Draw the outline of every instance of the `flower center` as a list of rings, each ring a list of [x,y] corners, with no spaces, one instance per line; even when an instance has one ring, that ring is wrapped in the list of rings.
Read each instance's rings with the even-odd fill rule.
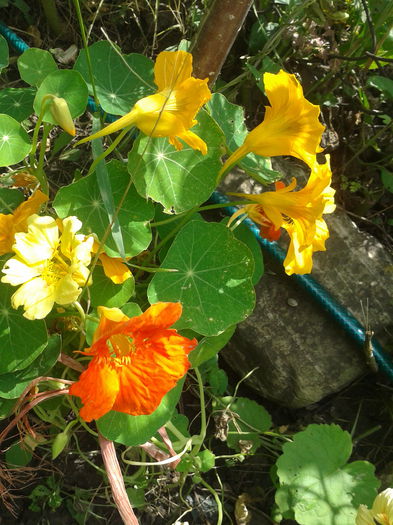
[[[130,356],[137,351],[134,339],[129,336],[122,334],[117,334],[110,337],[107,341],[107,345],[111,353],[112,357],[123,357]]]

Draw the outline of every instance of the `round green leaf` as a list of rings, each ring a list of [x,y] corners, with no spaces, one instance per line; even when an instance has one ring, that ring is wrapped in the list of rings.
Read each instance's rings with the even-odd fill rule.
[[[11,295],[15,292],[15,288],[7,284],[0,284],[0,374],[4,374],[12,371],[24,369],[38,357],[43,351],[47,344],[48,340],[45,322],[41,320],[30,321],[22,316],[22,312],[12,309],[10,302]]]
[[[6,88],[0,91],[0,112],[9,115],[20,122],[33,113],[33,103],[36,92],[35,88]]]
[[[19,123],[11,117],[4,114],[0,114],[0,166],[6,166],[18,163],[25,158],[30,151],[31,145],[29,136]]]
[[[83,114],[86,108],[88,96],[88,91],[87,86],[81,75],[77,71],[69,70],[56,70],[47,76],[41,84],[37,92],[34,102],[34,110],[39,115],[41,111],[42,100],[44,96],[50,94],[65,99],[68,105],[72,118],[75,118]],[[44,117],[44,121],[54,124],[58,124],[50,112],[49,107],[45,112]]]
[[[167,213],[180,213],[200,204],[208,199],[215,188],[218,173],[221,166],[220,158],[222,154],[223,134],[210,116],[204,111],[200,111],[197,116],[198,124],[192,128],[192,131],[205,141],[209,149],[205,156],[186,145],[181,151],[177,151],[169,142],[167,138],[159,138],[143,137],[136,141],[134,147],[129,155],[128,168],[137,190],[144,197],[149,197],[163,205]]]
[[[127,113],[138,100],[146,96],[154,93],[157,89],[153,81],[153,62],[145,56],[138,54],[122,55],[120,51],[115,50],[108,41],[98,41],[88,48],[91,60],[97,95],[103,110],[111,114],[120,115]],[[90,74],[85,50],[81,50],[80,54],[75,64],[74,69],[80,72],[88,85],[90,93],[94,94],[90,83]]]
[[[118,412],[111,411],[97,420],[97,427],[103,436],[110,440],[129,446],[136,446],[146,442],[155,434],[158,429],[171,419],[172,414],[180,397],[184,380],[180,380],[174,388],[164,396],[158,408],[151,415],[133,416]]]
[[[32,450],[26,447],[27,446],[22,446],[20,442],[15,442],[7,450],[5,454],[5,459],[8,466],[13,467],[23,467],[29,464],[33,456]]]
[[[93,282],[89,289],[90,291],[90,299],[93,307],[102,306],[111,307],[121,307],[128,301],[133,294],[135,284],[133,275],[122,284],[115,284],[106,276],[102,267],[97,265],[93,272]]]
[[[323,425],[311,424],[303,431],[296,434],[292,443],[284,444],[282,456],[277,460],[277,472],[280,482],[280,488],[276,494],[276,502],[283,513],[292,510],[297,521],[303,525],[354,525],[357,508],[360,503],[370,506],[375,498],[379,482],[374,474],[374,466],[365,461],[359,461],[346,465],[352,451],[351,435],[336,425]]]
[[[255,293],[252,285],[253,265],[252,255],[247,247],[235,238],[230,230],[222,224],[191,221],[183,227],[173,242],[162,264],[162,268],[175,269],[176,271],[155,274],[148,288],[148,297],[151,304],[161,301],[180,301],[184,307],[181,319],[176,324],[177,328],[189,328],[203,335],[210,336],[218,335],[232,325],[244,320],[252,311],[255,303]]]
[[[38,377],[46,374],[51,369],[58,359],[61,347],[61,338],[59,334],[53,334],[48,341],[48,345],[39,357],[34,360],[28,367],[18,371],[0,375],[0,398],[13,399],[19,397],[30,382]]]
[[[104,235],[110,223],[102,199],[100,190],[95,172],[89,176],[62,188],[58,191],[53,203],[55,209],[60,218],[75,215],[82,221],[84,233],[95,233],[100,240]],[[125,198],[118,216],[118,221],[120,225],[124,242],[126,257],[133,257],[147,248],[151,241],[151,232],[148,222],[154,215],[154,209],[153,204],[140,197],[132,186]],[[126,167],[118,161],[113,160],[107,164],[108,171],[112,188],[115,209],[120,202],[129,183],[129,177]],[[107,254],[113,256],[119,256],[113,237],[108,236],[105,246]]]
[[[6,40],[1,34],[0,37],[0,71],[5,67],[7,67],[9,63],[9,54],[8,45]]]
[[[200,366],[201,364],[215,356],[228,342],[232,336],[235,330],[236,325],[230,327],[218,336],[210,337],[206,337],[202,338],[198,345],[189,355],[189,360],[194,368]]]
[[[29,48],[18,58],[17,63],[21,78],[27,83],[33,86],[39,86],[47,75],[57,70],[57,65],[52,55],[48,51],[37,48]]]

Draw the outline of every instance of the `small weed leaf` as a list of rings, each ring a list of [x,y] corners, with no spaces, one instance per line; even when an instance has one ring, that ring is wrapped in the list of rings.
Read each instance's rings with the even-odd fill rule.
[[[136,446],[146,442],[156,433],[158,429],[171,419],[175,407],[180,397],[184,381],[182,378],[175,387],[165,395],[157,409],[151,415],[137,416],[132,416],[119,412],[111,411],[97,420],[97,426],[102,435],[108,439],[129,446]]]
[[[0,91],[0,112],[8,115],[20,122],[27,118],[27,117],[33,113],[33,102],[35,97],[36,91],[34,88],[5,88]]]
[[[48,51],[36,48],[30,48],[25,51],[18,59],[17,63],[21,79],[32,86],[39,87],[47,75],[55,71],[58,69],[55,61],[52,55]]]
[[[10,297],[15,291],[13,287],[5,284],[0,284],[0,347],[1,351],[0,366],[0,374],[4,374],[18,370],[26,369],[44,350],[48,342],[46,326],[44,320],[37,320],[31,321],[22,316],[22,312],[12,309],[10,302]]]
[[[247,247],[235,238],[228,228],[221,224],[192,221],[183,227],[175,239],[162,264],[163,268],[176,269],[176,272],[161,273],[154,276],[148,288],[148,297],[151,304],[160,301],[180,301],[183,306],[182,318],[175,324],[178,329],[189,328],[203,335],[210,336],[218,335],[231,326],[245,319],[253,309],[255,301],[255,293],[251,282],[254,266],[251,254]]]
[[[303,431],[296,434],[292,443],[285,444],[283,448],[283,454],[277,461],[277,473],[281,484],[276,494],[276,502],[281,512],[287,517],[292,514],[300,525],[353,525],[359,503],[365,504],[370,507],[376,494],[379,483],[374,474],[374,466],[366,461],[357,461],[347,465],[352,449],[351,435],[336,425],[323,425],[311,424]]]
[[[393,81],[389,78],[377,75],[369,77],[367,81],[367,85],[375,88],[384,94],[387,99],[393,100]]]
[[[95,173],[60,189],[57,194],[53,204],[56,211],[61,218],[72,215],[77,216],[82,222],[86,233],[96,233],[98,240],[102,238],[109,224],[108,215],[103,203],[96,175]],[[124,242],[126,257],[133,257],[146,249],[151,241],[151,233],[148,222],[154,215],[154,208],[152,204],[139,196],[132,186],[128,192],[118,216]],[[126,167],[118,161],[113,160],[107,164],[108,171],[111,183],[115,208],[117,207],[128,184],[129,178]],[[107,254],[116,258],[119,254],[113,239],[110,235],[105,244]]]
[[[133,275],[122,284],[115,284],[105,275],[102,266],[97,265],[93,272],[93,282],[89,289],[90,291],[90,298],[92,306],[105,306],[110,308],[123,306],[130,298],[133,294],[135,285]]]
[[[381,181],[383,185],[389,192],[393,193],[393,172],[389,171],[385,168],[381,168]]]
[[[132,107],[137,101],[145,96],[153,94],[157,89],[153,81],[153,62],[145,56],[138,54],[123,55],[115,50],[109,42],[100,40],[88,48],[92,64],[95,86],[101,107],[105,112],[117,115],[123,115],[130,111]],[[88,85],[90,94],[93,94],[85,50],[82,49],[73,69],[80,72]]]
[[[29,136],[19,123],[14,119],[8,115],[0,114],[0,165],[1,167],[15,164],[23,160],[30,151],[31,145]]]
[[[88,91],[87,86],[81,75],[77,71],[69,70],[57,70],[46,76],[41,84],[37,92],[34,102],[34,109],[38,116],[41,111],[42,100],[44,96],[50,94],[66,100],[70,113],[72,118],[76,118],[83,114],[86,108],[88,96]],[[48,104],[48,108],[45,112],[43,121],[53,124],[58,124],[50,111]]]
[[[198,367],[206,361],[207,361],[216,355],[228,342],[231,338],[235,330],[236,326],[235,324],[224,331],[224,332],[219,335],[211,337],[206,337],[202,338],[198,345],[189,355],[189,360],[193,367]]]
[[[185,144],[181,151],[177,151],[169,142],[167,138],[156,138],[144,137],[136,141],[135,145],[129,155],[128,168],[137,190],[144,197],[149,197],[163,205],[167,213],[171,212],[178,213],[189,210],[207,200],[215,188],[217,175],[221,165],[220,158],[222,154],[223,134],[212,118],[204,111],[200,111],[197,116],[198,124],[190,129],[208,144],[208,151],[205,156]]]

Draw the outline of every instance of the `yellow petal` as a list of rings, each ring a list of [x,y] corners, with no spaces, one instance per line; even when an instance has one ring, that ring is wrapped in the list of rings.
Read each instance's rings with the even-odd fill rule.
[[[47,216],[41,217],[37,215],[32,215],[28,220],[28,229],[27,233],[16,233],[13,249],[18,256],[23,260],[32,265],[51,258],[57,247],[59,235],[58,227],[55,220],[51,217]]]
[[[187,52],[179,50],[179,51],[170,52],[166,51],[160,53],[157,57],[154,68],[155,79],[154,80],[159,92],[166,89],[173,89],[191,76],[192,70],[192,55]]]
[[[130,112],[125,115],[96,133],[77,142],[75,146],[82,144],[97,138],[102,137],[125,128],[134,124],[137,116],[137,111],[133,108]]]
[[[25,307],[24,317],[31,320],[36,319],[44,319],[52,309],[54,304],[54,285],[48,285],[41,277],[37,277],[25,283],[15,292],[11,298],[11,304],[16,310],[20,305]]]
[[[66,99],[54,96],[51,101],[49,108],[51,114],[54,119],[58,125],[70,135],[75,136],[76,133],[74,124]]]
[[[117,258],[110,257],[103,252],[99,257],[99,258],[103,266],[104,272],[106,276],[112,280],[116,284],[121,284],[131,277],[132,274],[128,267],[123,263],[121,259]]]

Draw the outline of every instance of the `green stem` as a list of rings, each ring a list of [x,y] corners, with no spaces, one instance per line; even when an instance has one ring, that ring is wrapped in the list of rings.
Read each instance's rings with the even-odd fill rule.
[[[76,12],[81,33],[81,35],[85,51],[91,86],[92,84],[93,96],[96,104],[98,105],[99,101],[96,90],[95,82],[91,60],[90,54],[88,48],[88,42],[84,25],[81,11],[80,7],[79,0],[73,0]]]
[[[40,149],[38,163],[37,167],[34,170],[34,174],[38,180],[41,186],[42,191],[47,195],[49,195],[49,190],[48,181],[45,173],[43,167],[45,156],[46,144],[49,133],[52,128],[52,124],[44,123],[43,128],[43,132],[40,145]]]
[[[132,126],[129,126],[121,131],[121,132],[112,143],[109,147],[98,156],[95,159],[91,165],[88,172],[87,176],[91,174],[95,169],[98,164],[102,160],[114,150],[122,139],[124,137],[131,127]]]
[[[198,442],[194,446],[190,453],[190,457],[195,457],[199,452],[205,438],[207,426],[206,421],[206,412],[205,401],[204,388],[202,378],[198,368],[195,368],[194,371],[196,375],[198,383],[199,391],[200,402],[201,412],[201,427]]]
[[[223,511],[222,504],[219,497],[217,493],[204,479],[200,478],[200,483],[211,493],[214,498],[217,505],[218,516],[217,520],[216,525],[220,525],[222,524],[223,516]]]

